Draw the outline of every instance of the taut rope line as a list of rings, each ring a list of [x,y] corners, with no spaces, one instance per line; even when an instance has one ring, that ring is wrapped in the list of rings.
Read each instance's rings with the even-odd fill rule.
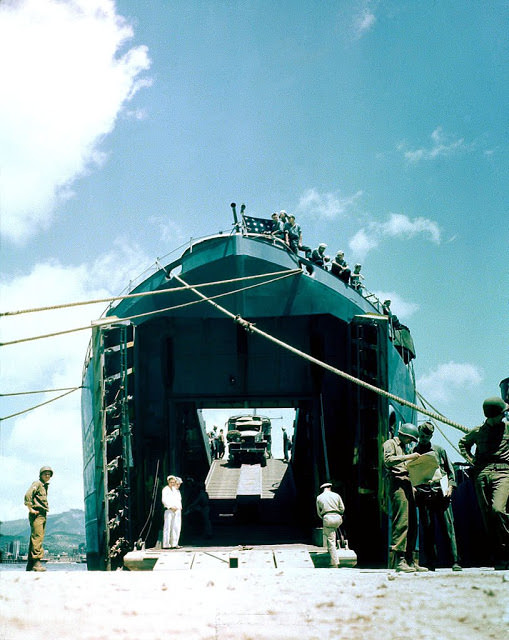
[[[145,292],[134,293],[112,297],[66,303],[42,307],[25,309],[12,311],[0,312],[0,317],[5,317],[23,314],[69,308],[94,304],[111,302],[140,297],[171,293],[185,289],[187,287],[180,287],[178,288],[157,290]],[[300,272],[300,270],[294,269],[242,277],[219,281],[197,284],[196,287],[199,288],[233,283],[265,277],[269,277]]]
[[[191,290],[203,300],[208,302],[221,312],[228,316],[247,331],[259,335],[285,349],[345,379],[384,397],[391,399],[396,402],[443,423],[453,427],[465,433],[469,431],[467,427],[446,418],[438,413],[431,412],[426,409],[366,382],[313,357],[257,328],[254,324],[247,321],[239,316],[234,314],[207,297],[191,285],[186,286]],[[186,282],[179,276],[175,274],[174,278],[185,286]]]
[[[60,399],[68,395],[81,388],[81,387],[76,387],[71,389],[71,390],[56,397],[29,408],[4,417],[0,418],[0,421],[4,421],[11,418],[18,416],[43,406]]]
[[[148,316],[154,316],[158,314],[201,303],[203,300],[198,300],[144,313],[125,317],[106,317],[97,322],[95,326],[105,326],[118,323],[123,321],[136,319]],[[258,283],[216,295],[208,298],[204,295],[204,300],[211,300],[228,296],[284,279],[297,274],[302,274],[302,271],[300,269],[281,272],[284,274],[261,283]],[[36,340],[45,338],[58,336],[91,329],[95,325],[89,325],[71,329],[35,336],[0,343],[0,347],[12,345]],[[179,290],[184,290],[190,287],[188,286]],[[164,290],[166,293],[171,290]]]

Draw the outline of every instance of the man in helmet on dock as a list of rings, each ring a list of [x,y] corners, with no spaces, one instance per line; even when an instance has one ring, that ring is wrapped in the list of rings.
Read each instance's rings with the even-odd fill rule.
[[[50,480],[53,474],[53,470],[48,466],[44,466],[40,469],[39,480],[34,481],[26,493],[24,498],[24,502],[28,509],[29,513],[29,520],[31,532],[27,566],[26,570],[40,572],[47,570],[40,564],[44,554],[43,543],[45,531],[47,514],[49,510],[48,499],[47,494]]]
[[[509,496],[509,423],[507,416],[509,406],[501,397],[489,397],[483,403],[483,412],[486,419],[482,425],[473,429],[460,439],[458,446],[461,453],[474,469],[475,489],[484,524],[492,545],[495,569],[503,570],[509,568],[509,515],[507,511],[507,504]],[[471,448],[476,445],[475,453],[471,454]]]
[[[407,447],[413,442],[418,442],[418,430],[412,423],[404,423],[399,428],[398,435],[383,443],[383,461],[389,485],[389,493],[391,505],[392,530],[390,551],[397,572],[405,572],[428,571],[419,565],[414,557],[418,531],[417,524],[417,513],[413,489],[406,463],[419,457],[419,452],[409,453]]]

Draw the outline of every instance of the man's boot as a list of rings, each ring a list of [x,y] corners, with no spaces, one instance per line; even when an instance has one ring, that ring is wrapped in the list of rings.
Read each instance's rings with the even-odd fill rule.
[[[419,572],[427,572],[428,568],[419,565],[417,559],[413,553],[411,554],[407,554],[406,559],[406,561],[409,567],[413,568],[414,571]]]
[[[405,573],[416,572],[416,569],[409,565],[406,560],[404,554],[398,554],[396,562],[396,566],[395,568],[396,572],[403,572]]]
[[[32,570],[33,571],[40,572],[44,572],[47,570],[46,569],[39,560],[36,560],[33,565]]]

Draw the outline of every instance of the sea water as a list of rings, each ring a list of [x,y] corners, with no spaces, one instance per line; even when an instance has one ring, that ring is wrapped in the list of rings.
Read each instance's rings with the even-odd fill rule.
[[[87,571],[87,563],[65,562],[46,562],[44,565],[47,572],[58,571]],[[26,563],[0,563],[0,572],[5,571],[26,571]]]

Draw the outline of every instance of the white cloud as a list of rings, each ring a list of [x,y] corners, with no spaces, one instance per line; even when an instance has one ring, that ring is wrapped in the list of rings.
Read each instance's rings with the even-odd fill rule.
[[[151,82],[141,75],[151,66],[146,47],[140,46],[125,50],[126,43],[133,37],[133,29],[124,18],[116,14],[113,0],[23,0],[15,3],[1,3],[0,8],[0,58],[8,63],[2,64],[0,75],[0,201],[2,221],[1,233],[12,241],[21,242],[41,228],[47,228],[51,222],[55,206],[72,196],[71,184],[78,178],[104,162],[107,156],[99,149],[104,137],[113,130],[118,114],[140,88]]]
[[[392,213],[387,221],[382,223],[378,222],[372,222],[365,228],[360,229],[352,238],[349,242],[349,246],[353,254],[355,259],[363,260],[369,251],[379,246],[382,239],[387,237],[409,239],[421,234],[428,235],[430,240],[436,244],[440,244],[441,234],[439,226],[434,221],[421,217],[410,219],[407,215]]]
[[[181,243],[189,239],[189,235],[186,234],[182,226],[174,221],[162,216],[153,216],[149,218],[149,222],[157,227],[159,231],[158,236],[163,242],[175,245],[177,243]]]
[[[381,302],[382,301],[389,299],[391,300],[391,311],[401,320],[406,321],[419,310],[419,305],[415,303],[406,301],[396,292],[378,291],[373,292]]]
[[[373,28],[376,22],[376,17],[374,12],[374,8],[378,3],[371,0],[363,0],[360,4],[356,13],[354,16],[352,28],[354,40],[358,40]]]
[[[80,391],[30,412],[2,422],[0,449],[2,469],[17,469],[16,473],[5,477],[0,487],[0,520],[23,517],[22,495],[43,463],[56,467],[51,505],[54,512],[81,506],[82,481]],[[64,266],[57,262],[38,264],[29,272],[0,285],[2,312],[106,297],[118,294],[121,287],[141,271],[140,265],[146,266],[150,261],[136,248],[117,241],[109,253],[88,264]],[[2,393],[80,386],[82,369],[91,331],[87,330],[67,335],[1,347],[2,353],[1,385]],[[105,302],[94,305],[1,318],[2,342],[20,338],[90,325],[91,321],[101,316],[106,306]],[[58,393],[2,398],[0,415],[4,417],[55,397]]]
[[[425,399],[434,405],[449,404],[460,394],[464,395],[476,388],[483,381],[483,372],[477,366],[467,363],[457,363],[452,361],[444,364],[441,364],[427,374],[420,376],[417,380],[417,389]]]
[[[319,217],[330,219],[345,215],[355,205],[357,201],[362,195],[362,190],[350,196],[341,197],[336,193],[332,192],[322,193],[313,188],[306,190],[301,196],[297,208],[297,212]]]
[[[404,153],[404,157],[411,163],[416,163],[422,160],[432,160],[438,157],[445,156],[449,156],[468,151],[473,147],[465,142],[464,138],[454,139],[450,136],[444,133],[442,127],[438,126],[431,134],[431,139],[432,145],[428,148],[423,148],[412,150],[405,150],[405,143],[400,143],[397,148]]]

